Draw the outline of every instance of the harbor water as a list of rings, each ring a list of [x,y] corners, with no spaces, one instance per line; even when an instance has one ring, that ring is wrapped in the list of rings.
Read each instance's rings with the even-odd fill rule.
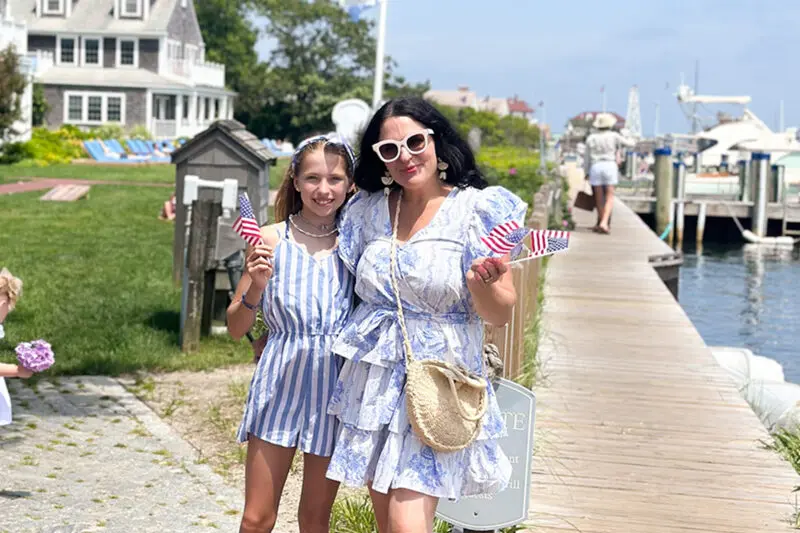
[[[748,348],[755,354],[771,358],[783,365],[786,381],[800,383],[800,248],[776,250],[750,245],[727,245],[705,246],[700,254],[691,249],[685,249],[679,288],[679,302],[708,346],[731,346]]]

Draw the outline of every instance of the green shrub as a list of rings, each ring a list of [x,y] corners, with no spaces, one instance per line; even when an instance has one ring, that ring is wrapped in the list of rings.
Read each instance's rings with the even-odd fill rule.
[[[52,164],[69,163],[78,158],[84,157],[85,152],[82,143],[82,132],[73,126],[67,126],[55,131],[50,131],[45,128],[34,128],[31,140],[24,144],[28,159],[28,164],[39,166],[44,166]]]
[[[127,135],[121,126],[114,124],[107,124],[92,129],[86,132],[90,139],[94,139],[99,138],[104,140],[113,139],[124,139]]]
[[[544,177],[540,171],[538,154],[528,149],[510,146],[482,148],[477,155],[477,162],[483,175],[491,185],[500,185],[515,193],[527,202],[531,203],[533,194],[537,191],[544,181]]]
[[[14,164],[32,157],[30,150],[27,143],[18,142],[14,143],[8,143],[0,147],[0,164]]]
[[[128,137],[132,139],[143,140],[149,140],[154,139],[152,135],[149,131],[146,126],[142,125],[138,125],[129,130]]]

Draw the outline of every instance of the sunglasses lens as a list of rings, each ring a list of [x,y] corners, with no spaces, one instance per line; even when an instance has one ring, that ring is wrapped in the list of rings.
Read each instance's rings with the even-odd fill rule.
[[[407,144],[409,151],[414,153],[418,153],[422,151],[425,147],[426,138],[424,134],[420,133],[412,136],[407,139]]]
[[[398,153],[398,146],[394,144],[385,144],[379,147],[380,156],[386,160],[391,160],[397,157]]]

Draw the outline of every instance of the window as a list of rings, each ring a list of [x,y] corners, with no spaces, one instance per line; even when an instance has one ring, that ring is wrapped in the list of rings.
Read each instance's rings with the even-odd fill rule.
[[[76,39],[72,37],[60,37],[58,40],[58,49],[57,53],[58,57],[58,64],[63,65],[73,65],[77,64],[76,57]]]
[[[74,124],[101,124],[109,122],[123,124],[125,109],[125,95],[120,93],[80,92],[66,91],[65,96],[66,104],[64,122]]]
[[[215,99],[214,102],[214,118],[219,119],[220,117],[220,99]]]
[[[73,121],[78,122],[82,121],[83,115],[83,97],[81,96],[73,95],[68,97],[68,123]]]
[[[204,116],[205,120],[209,120],[210,118],[211,104],[210,98],[206,97],[205,99],[204,110]]]
[[[108,96],[107,99],[107,115],[106,120],[109,122],[122,122],[122,98],[119,96]]]
[[[103,96],[88,96],[88,103],[87,122],[103,122]]]
[[[183,108],[182,111],[182,117],[187,123],[190,117],[190,98],[188,95],[184,95],[182,99]]]
[[[122,16],[133,17],[138,17],[142,16],[142,0],[118,0],[121,2],[122,6],[121,12]]]
[[[102,64],[102,40],[99,38],[89,38],[83,37],[83,65],[96,65],[98,66]]]
[[[138,67],[138,40],[134,39],[118,39],[117,56],[117,66],[125,66]]]
[[[198,56],[198,48],[193,45],[185,44],[185,57],[190,65],[196,63]]]
[[[64,0],[42,0],[43,2],[44,14],[49,15],[64,15]]]
[[[181,43],[176,41],[168,40],[167,43],[167,55],[168,59],[173,60],[182,59],[181,47]]]

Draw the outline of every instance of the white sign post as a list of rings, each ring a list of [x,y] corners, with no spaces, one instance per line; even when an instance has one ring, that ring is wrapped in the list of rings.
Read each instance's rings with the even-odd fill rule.
[[[479,531],[492,531],[518,524],[526,520],[529,507],[532,459],[534,442],[535,396],[532,391],[506,379],[498,379],[495,384],[497,400],[507,428],[507,436],[499,440],[500,446],[511,462],[512,472],[508,487],[503,491],[495,495],[463,498],[457,501],[441,498],[437,511],[439,518],[464,530]]]

